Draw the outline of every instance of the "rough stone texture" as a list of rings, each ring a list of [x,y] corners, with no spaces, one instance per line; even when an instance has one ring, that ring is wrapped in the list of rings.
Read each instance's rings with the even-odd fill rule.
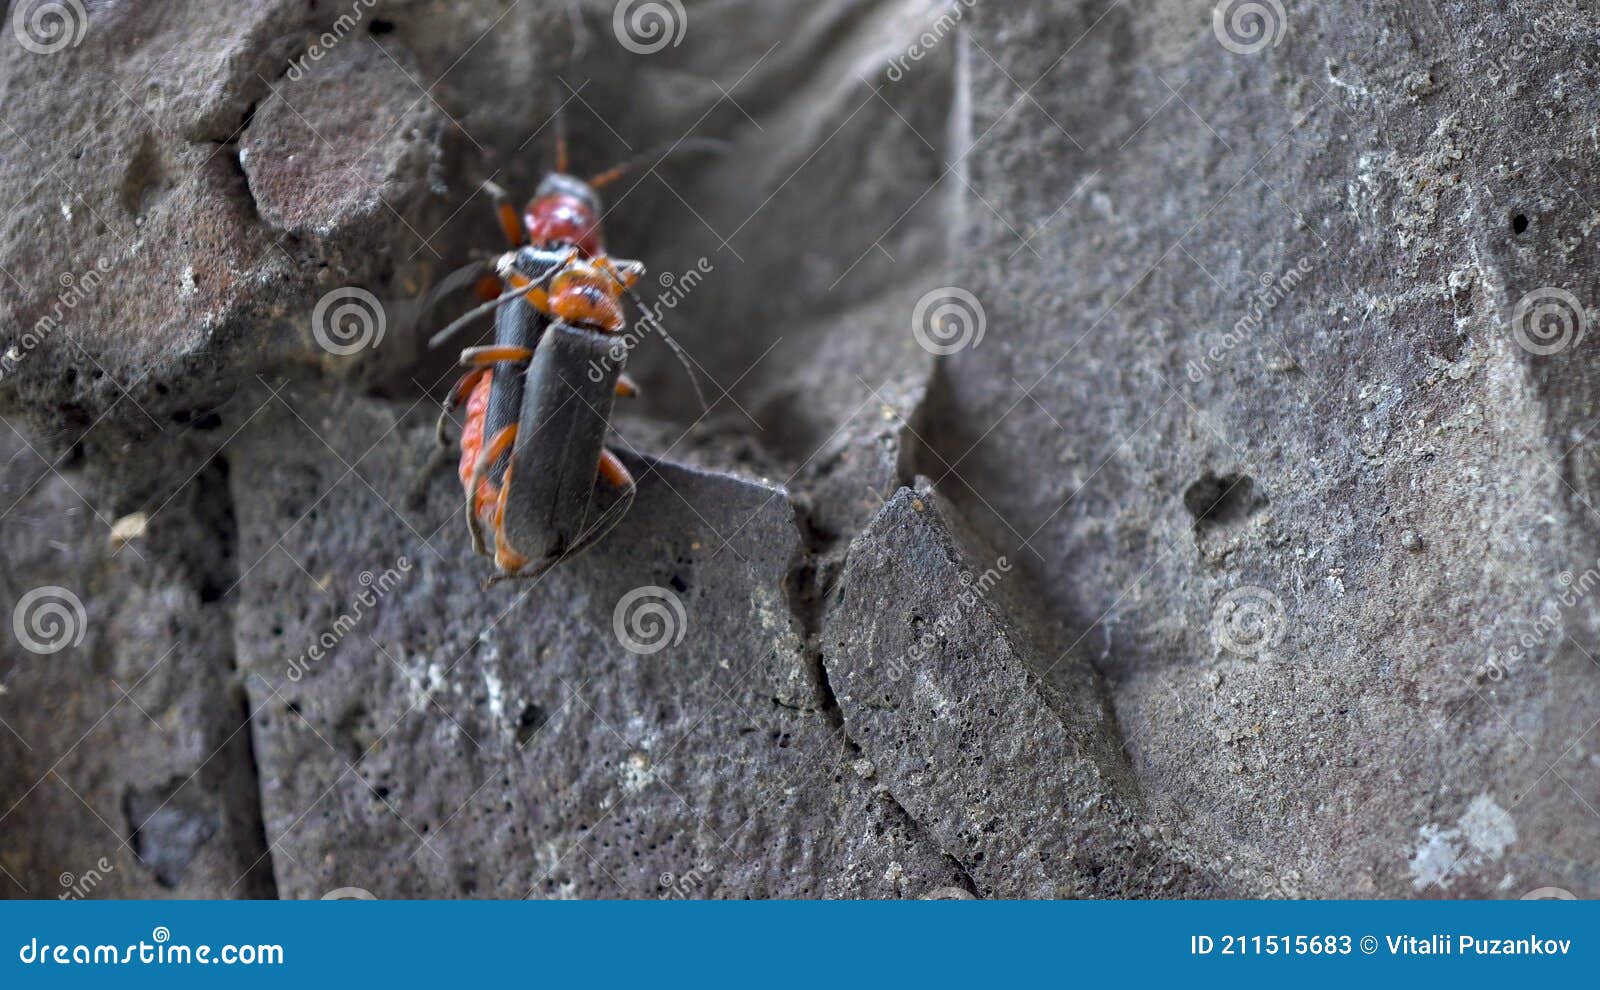
[[[232,529],[225,472],[213,464],[174,502],[151,513],[143,534],[118,547],[107,536],[118,507],[91,496],[82,466],[54,466],[5,421],[0,422],[0,500],[7,511],[0,533],[0,603],[5,609],[7,635],[0,642],[0,865],[0,886],[8,897],[263,897],[274,891],[261,826],[245,702],[234,680],[231,614],[221,599],[231,562]],[[13,633],[19,622],[30,642]]]
[[[634,509],[603,543],[546,579],[480,590],[484,567],[463,543],[459,488],[445,472],[435,474],[423,498],[402,509],[431,445],[431,411],[346,397],[325,401],[284,389],[232,447],[234,462],[259,466],[236,488],[242,560],[240,656],[256,718],[267,827],[283,896],[312,897],[348,885],[386,896],[667,897],[689,882],[693,896],[915,896],[956,882],[959,875],[895,805],[852,769],[853,749],[825,715],[785,599],[784,585],[799,545],[792,510],[782,491],[660,462],[634,462],[641,489]],[[665,588],[682,603],[681,615],[620,612],[647,652],[638,656],[621,646],[615,624],[625,596],[639,587]],[[325,635],[337,641],[324,657],[306,655]],[[371,605],[357,597],[370,580]]]
[[[915,819],[929,823],[942,847],[951,851],[985,895],[1028,898],[1151,895],[1221,896],[1237,892],[1166,845],[1150,823],[1097,674],[1073,644],[1052,641],[1051,628],[1016,585],[1010,560],[980,550],[962,522],[929,490],[898,492],[855,543],[833,599],[823,637],[830,675],[849,732]],[[1007,726],[1003,738],[993,738],[996,725]]]
[[[1600,612],[1588,590],[1562,598],[1596,560],[1590,453],[1593,341],[1542,357],[1515,343],[1512,314],[1519,297],[1540,286],[1561,286],[1592,305],[1597,281],[1579,262],[1593,227],[1591,150],[1594,15],[1556,3],[1538,25],[1534,9],[1472,3],[1345,6],[1290,3],[1281,43],[1250,55],[1223,50],[1193,4],[1114,5],[1083,1],[974,17],[970,56],[974,188],[1000,215],[974,203],[954,279],[986,303],[989,336],[944,366],[929,413],[932,453],[918,466],[956,497],[1085,642],[1106,679],[1143,790],[1196,841],[1273,862],[1282,884],[1305,895],[1514,895],[1549,884],[1594,896],[1600,778],[1591,729],[1600,713],[1593,630]],[[1219,646],[1214,619],[1230,591],[1257,587],[1280,608],[1254,656]],[[1208,478],[1250,479],[1215,512],[1197,519],[1183,496]],[[1509,657],[1525,634],[1538,640],[1520,661]],[[1254,307],[1261,323],[1227,338]],[[1016,87],[1043,78],[1019,106]],[[1034,234],[1018,254],[1016,230]]]
[[[84,601],[84,643],[45,657],[1,636],[0,889],[46,893],[110,857],[98,894],[315,897],[339,887],[428,896],[915,896],[951,885],[991,896],[1513,896],[1546,885],[1597,896],[1600,792],[1594,345],[1530,335],[1517,305],[1537,289],[1568,291],[1593,322],[1595,15],[1588,7],[1435,0],[1356,6],[1291,1],[1260,38],[1218,39],[1211,4],[1179,0],[688,2],[682,43],[640,55],[619,45],[607,0],[585,2],[576,39],[567,0],[263,2],[220,6],[91,3],[81,43],[49,56],[0,40],[0,391],[5,601],[59,583]],[[535,585],[481,591],[444,467],[427,461],[433,407],[453,368],[421,343],[459,299],[420,322],[416,302],[441,275],[500,245],[478,184],[487,177],[525,195],[549,166],[559,104],[583,174],[684,136],[726,140],[722,154],[681,154],[606,189],[610,244],[651,267],[644,291],[691,353],[713,403],[703,416],[668,350],[649,338],[629,358],[645,397],[617,414],[617,444],[647,478],[637,508],[602,547]],[[684,601],[685,640],[644,659],[620,649],[610,613],[626,592],[656,584]],[[335,354],[312,317],[329,292],[372,292],[371,345]],[[951,342],[933,315],[954,288],[978,301],[982,339]],[[403,554],[415,565],[348,629],[339,618]],[[1004,555],[1013,568],[969,598],[960,582]],[[151,523],[117,551],[111,524],[141,510]],[[336,627],[332,651],[290,679],[290,664]]]

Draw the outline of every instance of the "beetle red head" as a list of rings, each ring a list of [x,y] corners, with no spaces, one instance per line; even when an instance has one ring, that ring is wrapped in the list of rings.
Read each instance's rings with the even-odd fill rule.
[[[560,173],[552,173],[543,180],[523,214],[529,242],[542,247],[569,245],[577,248],[587,258],[603,253],[600,219],[601,207],[598,196],[590,185],[578,178]]]

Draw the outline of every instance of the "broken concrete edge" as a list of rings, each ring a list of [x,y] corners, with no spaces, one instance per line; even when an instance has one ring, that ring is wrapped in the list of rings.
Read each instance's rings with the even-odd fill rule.
[[[844,740],[850,751],[859,755],[864,750],[852,737],[829,681],[822,645],[822,631],[831,588],[821,583],[837,579],[838,567],[829,575],[824,568],[824,560],[837,556],[839,565],[858,533],[833,545],[810,525],[807,496],[782,485],[734,472],[701,467],[670,458],[635,453],[621,455],[631,468],[662,469],[699,475],[765,492],[769,499],[781,499],[790,512],[796,538],[790,565],[782,580],[781,592],[790,612],[789,618],[799,645],[795,659],[810,690],[811,700],[802,710],[818,716]],[[922,897],[980,897],[980,887],[963,863],[940,845],[935,834],[906,808],[889,787],[880,780],[872,790],[884,801],[887,813],[911,835],[920,835],[929,846],[943,854],[954,884]]]
[[[1000,580],[1011,568],[984,550],[973,530],[924,477],[894,493],[872,524],[852,541],[841,580],[829,597],[823,628],[872,611],[855,597],[879,583],[869,579],[861,589],[852,585],[873,549],[882,549],[885,530],[916,526],[917,538],[961,577],[962,589],[956,595],[973,620],[960,623],[978,639],[998,629],[998,655],[981,657],[980,665],[1011,685],[1009,704],[1023,704],[1037,717],[1052,720],[1064,740],[1065,793],[1090,797],[1089,806],[989,808],[1030,833],[1007,854],[1039,856],[1033,875],[1014,878],[992,872],[1011,864],[985,863],[986,839],[963,827],[971,807],[946,815],[919,799],[913,782],[895,773],[895,752],[876,744],[885,725],[870,726],[878,710],[900,710],[887,697],[880,703],[850,696],[872,678],[864,669],[883,662],[874,643],[865,656],[840,642],[833,656],[819,642],[817,662],[825,686],[832,675],[844,696],[827,695],[846,738],[880,769],[888,794],[960,869],[976,895],[1006,897],[1282,895],[1288,893],[1269,880],[1261,867],[1238,863],[1233,855],[1207,855],[1159,825],[1147,806],[1121,741],[1109,696],[1093,667],[1071,647],[1059,653],[1049,641],[1050,622],[1018,581]],[[987,694],[998,708],[1008,703],[992,682],[978,681],[956,686],[957,708]],[[996,794],[984,786],[972,796],[987,808]],[[907,734],[918,731],[910,715],[891,727]],[[919,676],[913,657],[901,675],[908,684]],[[1031,827],[1018,816],[1043,818]],[[896,567],[906,559],[887,550]],[[1071,864],[1064,872],[1054,864],[1057,858]],[[1061,810],[1067,820],[1050,820]]]

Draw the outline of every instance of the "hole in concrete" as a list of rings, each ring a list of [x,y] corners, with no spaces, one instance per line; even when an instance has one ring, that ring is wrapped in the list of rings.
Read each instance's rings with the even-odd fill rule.
[[[1213,526],[1224,526],[1241,522],[1268,504],[1267,498],[1256,487],[1249,475],[1235,473],[1220,475],[1207,471],[1201,478],[1189,486],[1183,495],[1185,507],[1193,519],[1197,529]]]
[[[1527,216],[1522,214],[1517,214],[1512,219],[1511,224],[1514,234],[1520,234],[1526,231],[1529,225],[1529,220]]]
[[[548,721],[548,715],[541,707],[535,704],[529,704],[522,711],[518,717],[515,736],[518,746],[525,746],[543,727]]]

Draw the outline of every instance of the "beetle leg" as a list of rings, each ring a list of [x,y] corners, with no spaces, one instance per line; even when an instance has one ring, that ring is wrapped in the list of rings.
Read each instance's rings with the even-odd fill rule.
[[[485,579],[483,583],[484,590],[488,590],[503,582],[534,580],[542,577],[564,558],[558,558],[533,568],[511,572],[499,572]]]
[[[491,197],[499,224],[511,248],[521,247],[525,242],[526,231],[519,216],[506,191],[496,183],[486,180],[481,187]]]
[[[515,441],[518,429],[517,424],[512,424],[501,430],[484,449],[474,468],[467,491],[466,504],[466,518],[475,553],[482,555],[487,553],[487,547],[483,537],[481,521],[478,517],[477,505],[479,489],[490,467],[511,448]]]
[[[480,368],[503,362],[524,362],[532,360],[533,352],[530,348],[488,345],[463,349],[461,353],[459,364],[464,367]]]
[[[599,460],[599,475],[614,487],[623,491],[628,491],[635,487],[634,480],[619,458],[609,450],[602,449]]]
[[[630,473],[615,454],[608,450],[602,450],[599,462],[599,475],[623,493],[618,502],[603,512],[575,543],[557,557],[530,568],[513,570],[503,569],[485,580],[483,586],[487,590],[502,582],[530,580],[540,578],[559,563],[572,559],[609,534],[631,507],[637,491],[636,484]]]
[[[445,425],[450,422],[453,412],[462,405],[484,376],[488,375],[492,369],[488,367],[482,367],[474,370],[461,378],[453,388],[442,409],[436,428],[436,438],[440,447],[449,446]]]
[[[625,374],[620,374],[615,387],[615,395],[620,398],[635,398],[639,393],[639,387],[635,381]]]

